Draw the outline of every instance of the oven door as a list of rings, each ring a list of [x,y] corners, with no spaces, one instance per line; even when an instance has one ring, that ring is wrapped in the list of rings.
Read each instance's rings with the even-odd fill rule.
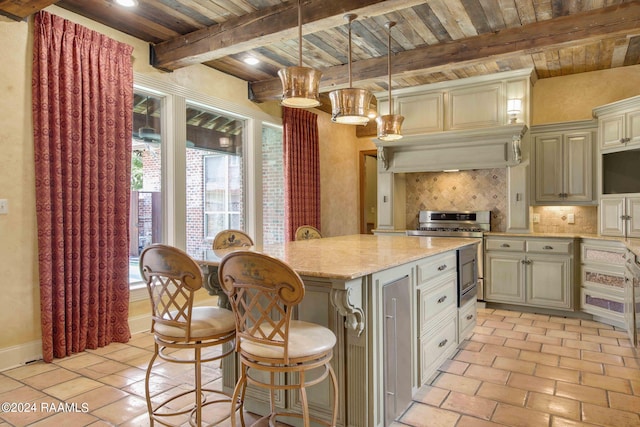
[[[467,246],[458,250],[458,307],[462,306],[467,301],[473,298],[477,298],[478,267],[477,262],[478,251],[476,245]]]

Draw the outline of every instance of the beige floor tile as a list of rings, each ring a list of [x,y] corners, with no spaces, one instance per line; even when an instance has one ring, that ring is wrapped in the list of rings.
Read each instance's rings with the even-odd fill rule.
[[[458,348],[459,350],[463,350],[479,352],[483,348],[484,344],[485,343],[469,340],[464,340],[463,342],[459,344]]]
[[[640,370],[632,368],[618,366],[612,365],[604,365],[605,375],[620,378],[629,379],[640,380]]]
[[[599,335],[598,330],[597,328],[589,327],[582,325],[579,326],[575,325],[567,325],[565,329],[566,331],[592,335]]]
[[[89,366],[99,363],[106,362],[104,361],[108,360],[103,357],[90,353],[84,353],[74,355],[73,357],[62,359],[58,359],[53,363],[57,366],[72,370],[75,370]]]
[[[514,327],[513,331],[523,332],[529,334],[535,334],[542,335],[546,334],[546,328],[531,326],[522,325],[516,324]]]
[[[493,368],[487,366],[477,365],[471,364],[464,374],[465,377],[473,378],[492,383],[501,384],[505,384],[511,372],[505,370]]]
[[[473,333],[476,334],[489,335],[489,336],[493,334],[494,329],[492,328],[476,325],[473,329]]]
[[[629,394],[632,392],[630,383],[627,379],[611,377],[604,375],[600,375],[588,372],[582,372],[582,385],[591,386],[611,391]]]
[[[534,391],[549,394],[553,394],[555,390],[555,381],[549,379],[537,377],[530,375],[521,374],[516,372],[517,373],[512,373],[507,383],[508,386],[525,390]]]
[[[582,385],[558,381],[555,394],[558,396],[569,398],[577,401],[586,402],[607,407],[608,403],[607,393],[606,390]]]
[[[0,402],[18,403],[21,402],[31,402],[37,399],[45,397],[45,393],[28,386],[23,386],[0,394]]]
[[[469,340],[485,344],[503,345],[507,338],[493,335],[486,335],[479,333],[474,333]]]
[[[622,357],[617,355],[612,355],[599,352],[595,352],[586,350],[583,350],[581,354],[582,356],[582,360],[589,361],[606,364],[624,366],[624,361]]]
[[[630,379],[631,387],[632,385],[633,395],[638,396],[640,396],[640,380]]]
[[[127,396],[127,392],[111,386],[102,386],[70,399],[67,401],[76,403],[80,405],[85,404],[88,406],[90,411],[94,411],[106,405],[121,399]]]
[[[532,326],[541,327],[545,328],[548,330],[564,330],[565,326],[564,324],[550,321],[534,320]]]
[[[459,421],[458,426],[469,427],[499,427],[503,425],[497,424],[492,422],[464,415]]]
[[[516,348],[510,348],[503,345],[485,344],[482,350],[482,353],[491,354],[497,356],[509,358],[516,359],[520,353],[520,350]]]
[[[462,393],[452,392],[449,395],[441,406],[441,409],[449,410],[486,420],[490,419],[497,404],[495,401],[476,396],[472,396]]]
[[[507,323],[512,323],[516,325],[531,326],[533,325],[533,319],[525,319],[517,317],[505,317],[503,321]]]
[[[637,427],[640,423],[640,415],[637,413],[622,411],[616,409],[604,408],[600,406],[587,403],[583,403],[582,408],[582,420],[585,422],[604,426],[627,427]]]
[[[542,321],[549,321],[551,316],[542,314],[535,313],[522,313],[521,318],[525,318],[530,319]]]
[[[121,362],[126,363],[131,360],[135,359],[139,357],[146,356],[149,360],[152,356],[152,352],[146,349],[135,347],[129,347],[109,353],[108,358],[114,360]]]
[[[584,319],[581,320],[581,325],[583,326],[595,328],[600,329],[606,329],[613,330],[614,328],[613,326],[604,324],[600,322]]]
[[[485,382],[481,386],[477,393],[478,396],[516,406],[524,406],[528,392],[524,390],[517,388]]]
[[[552,322],[575,325],[580,325],[581,320],[577,318],[559,317],[555,316],[551,316],[550,319],[551,323]]]
[[[558,355],[541,353],[540,352],[532,351],[522,350],[518,357],[520,360],[524,360],[534,362],[540,365],[557,366],[559,362],[560,357]]]
[[[79,374],[62,368],[58,368],[47,372],[25,378],[22,381],[26,384],[37,389],[44,389],[57,384],[79,377]]]
[[[436,379],[433,384],[435,386],[444,389],[472,395],[474,395],[481,383],[481,381],[474,379],[446,373],[441,373]]]
[[[550,329],[549,331],[548,329],[546,335],[551,337],[555,337],[565,339],[572,339],[576,340],[580,338],[580,333],[576,332],[569,331],[563,330],[556,330]]]
[[[64,401],[102,386],[103,384],[97,381],[88,378],[81,377],[66,381],[47,388],[43,390],[46,393]]]
[[[579,384],[580,380],[580,371],[557,367],[553,366],[543,365],[539,364],[536,368],[535,372],[535,376],[555,380],[562,381],[575,384]]]
[[[491,421],[499,423],[512,427],[532,427],[549,426],[550,415],[548,414],[525,408],[517,407],[500,403],[498,404]]]
[[[86,370],[95,372],[99,374],[103,374],[107,375],[116,373],[124,370],[130,368],[130,366],[120,362],[111,360],[105,360],[104,362],[93,364],[86,367]]]
[[[454,412],[432,407],[418,403],[413,403],[407,411],[403,415],[400,420],[403,423],[412,426],[426,426],[425,422],[428,420],[429,425],[441,427],[452,427],[456,425],[460,417],[460,415]]]
[[[566,347],[592,351],[598,352],[601,351],[601,345],[598,343],[588,342],[582,341],[575,339],[564,339],[561,344]]]
[[[439,407],[444,400],[448,395],[450,391],[436,387],[428,386],[424,386],[419,389],[419,391],[413,396],[413,400],[419,402],[433,406]]]
[[[612,354],[629,357],[637,357],[637,353],[634,349],[626,347],[621,347],[617,344],[613,345],[609,344],[602,344],[601,347],[603,353]]]
[[[552,416],[551,427],[593,427],[593,424],[589,424],[574,420],[567,419],[556,416]]]
[[[516,311],[497,309],[493,312],[493,314],[501,316],[504,318],[519,318],[521,317],[521,313]]]
[[[640,358],[632,357],[623,357],[624,366],[629,368],[636,369],[640,370]]]
[[[542,334],[528,333],[526,340],[529,341],[543,344],[556,345],[562,345],[562,338],[547,336]]]
[[[458,360],[451,360],[449,359],[442,364],[438,369],[440,371],[446,372],[458,375],[463,375],[469,366],[469,363],[457,361]]]
[[[580,402],[575,400],[557,396],[532,392],[528,396],[526,407],[532,409],[545,413],[556,415],[569,419],[580,420],[581,415]]]
[[[505,316],[497,315],[494,313],[492,314],[483,314],[478,316],[478,321],[480,325],[487,326],[487,325],[483,324],[487,321],[491,321],[502,322]]]
[[[107,405],[95,411],[92,411],[92,414],[102,419],[116,424],[120,424],[137,416],[147,411],[147,408],[145,400],[134,396],[128,396],[124,398]]]
[[[21,380],[28,377],[36,375],[56,369],[58,368],[55,364],[39,361],[2,372],[5,375],[14,379]]]
[[[522,341],[526,339],[527,334],[523,332],[519,332],[511,330],[503,329],[496,329],[493,334],[495,336],[504,337],[508,339],[509,340],[517,340]]]
[[[22,383],[11,378],[7,377],[3,375],[0,375],[0,394],[19,388],[23,386],[23,383]]]
[[[563,347],[559,345],[543,344],[542,347],[541,352],[546,353],[578,359],[580,359],[580,350],[571,348]]]
[[[535,367],[535,363],[526,361],[509,358],[501,357],[496,357],[496,358],[492,366],[495,368],[526,374],[533,374]]]
[[[561,357],[560,359],[559,366],[564,368],[580,370],[581,371],[586,371],[598,374],[604,373],[604,366],[600,363],[581,360],[569,357]]]
[[[632,412],[640,413],[640,396],[636,396],[614,392],[608,392],[609,400],[610,404],[609,405],[611,408],[625,411]]]
[[[596,335],[586,334],[582,334],[581,339],[581,340],[589,342],[593,342],[603,344],[611,345],[615,346],[619,346],[619,341],[615,338],[607,337]]]
[[[484,327],[487,327],[495,329],[500,329],[511,330],[514,328],[514,324],[507,323],[503,322],[501,317],[500,321],[490,320],[486,320],[483,324]]]
[[[30,425],[41,420],[49,417],[55,414],[50,408],[56,408],[60,401],[49,396],[45,396],[29,402],[27,402],[11,400],[7,401],[16,405],[7,412],[0,412],[0,419],[5,421],[14,426],[25,426]]]
[[[543,344],[530,341],[526,341],[519,339],[507,339],[504,345],[507,347],[516,348],[523,350],[527,350],[532,351],[539,353],[542,345]]]
[[[628,334],[626,331],[618,330],[612,330],[600,329],[599,331],[599,335],[607,337],[611,337],[621,339],[628,339]]]
[[[30,425],[30,427],[52,427],[56,426],[73,427],[83,427],[95,422],[99,419],[90,413],[67,413],[61,412],[53,415],[40,421]]]
[[[475,352],[471,351],[461,350],[455,355],[454,359],[458,361],[463,362],[483,365],[487,366],[491,366],[494,361],[496,356],[492,354],[486,354],[479,352]]]

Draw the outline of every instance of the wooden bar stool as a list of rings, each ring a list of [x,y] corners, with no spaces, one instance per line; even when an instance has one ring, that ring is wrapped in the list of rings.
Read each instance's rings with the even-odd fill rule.
[[[240,230],[229,229],[219,232],[215,237],[212,245],[212,249],[222,249],[238,247],[249,247],[254,245],[253,239],[247,234]]]
[[[188,417],[189,424],[193,426],[203,426],[202,410],[206,405],[223,404],[231,401],[231,397],[219,390],[202,388],[201,367],[202,363],[220,360],[235,350],[233,343],[235,336],[235,319],[232,311],[216,307],[193,307],[195,292],[202,287],[203,279],[201,270],[197,263],[184,252],[176,248],[161,244],[154,244],[147,247],[140,256],[140,271],[148,289],[152,307],[152,331],[154,335],[154,353],[148,365],[145,380],[146,397],[151,427],[156,422],[165,425],[173,425],[168,421],[176,421],[182,426],[184,422],[183,417]],[[195,388],[167,397],[164,401],[154,404],[150,392],[150,380],[154,363],[158,357],[167,362],[183,364],[193,364]],[[180,398],[193,393],[193,405],[177,410],[172,408]],[[221,349],[203,357],[203,350],[219,345]],[[211,425],[215,425],[231,416],[232,412],[218,420],[212,420]],[[241,407],[241,422],[244,427],[244,420]]]
[[[236,321],[236,347],[241,363],[241,372],[232,397],[232,412],[236,410],[236,406],[243,403],[247,384],[269,389],[271,413],[257,421],[269,419],[269,425],[275,425],[277,418],[282,416],[302,418],[304,427],[309,427],[311,421],[328,426],[335,426],[338,406],[338,384],[331,363],[336,338],[333,332],[327,328],[313,323],[291,319],[294,307],[302,301],[305,293],[304,284],[298,274],[282,261],[260,253],[240,250],[229,254],[222,259],[219,268],[219,280],[223,289],[229,297]],[[329,375],[333,390],[332,420],[326,421],[310,416],[306,388],[324,380]],[[299,389],[302,413],[276,412],[275,390]],[[289,382],[277,385],[275,377],[283,373]],[[320,368],[322,373],[317,376],[307,375],[309,371]],[[267,374],[269,383],[260,379],[260,372]],[[297,373],[298,382],[290,383]],[[236,426],[234,417],[231,426]]]
[[[322,238],[320,231],[314,227],[309,225],[305,225],[298,227],[295,233],[295,241],[302,240],[317,239]]]

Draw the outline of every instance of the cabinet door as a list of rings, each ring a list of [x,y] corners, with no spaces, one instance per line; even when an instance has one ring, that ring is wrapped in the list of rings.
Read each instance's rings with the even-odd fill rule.
[[[640,238],[640,197],[627,197],[626,200],[626,209],[625,214],[630,218],[626,221],[627,229],[627,237],[636,238]]]
[[[377,218],[378,229],[394,229],[393,206],[393,178],[394,174],[386,172],[384,173],[378,173],[377,180],[377,209],[378,213]]]
[[[532,255],[528,255],[526,267],[527,268],[526,281],[526,300],[527,304],[552,308],[571,308],[571,258],[566,256]]]
[[[638,110],[627,113],[626,118],[626,127],[625,129],[626,137],[629,138],[627,144],[640,144],[640,109]]]
[[[413,134],[443,131],[443,125],[444,121],[443,116],[443,93],[432,93],[430,94],[422,94],[402,97],[397,99],[397,104],[396,113],[405,117],[402,128],[404,134],[408,135]]]
[[[600,117],[598,121],[600,148],[603,149],[618,147],[624,145],[623,141],[625,131],[624,126],[624,114],[616,114]]]
[[[616,197],[608,198],[602,197],[600,201],[600,234],[604,235],[624,237],[625,233],[625,222],[623,218],[625,214],[625,199],[622,197]]]
[[[592,161],[592,144],[590,132],[577,132],[565,135],[563,147],[564,186],[563,187],[565,195],[564,200],[568,202],[586,202],[593,201],[593,195],[592,176],[593,172]]]
[[[523,284],[523,264],[524,254],[520,253],[492,253],[488,252],[486,257],[485,274],[485,300],[490,301],[510,303],[524,303],[525,299]]]
[[[549,135],[539,136],[535,138],[535,198],[537,202],[554,201],[562,201],[563,185],[563,135],[559,133]]]

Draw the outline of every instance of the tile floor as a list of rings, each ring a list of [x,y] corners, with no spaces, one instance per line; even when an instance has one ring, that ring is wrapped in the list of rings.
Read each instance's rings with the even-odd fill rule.
[[[422,388],[411,405],[393,426],[450,426],[463,427],[508,426],[557,427],[580,426],[640,426],[640,355],[631,348],[625,332],[597,322],[502,310],[479,309],[478,323],[472,336],[461,344],[455,355],[443,364],[431,383]],[[145,370],[153,345],[151,334],[136,334],[128,344],[116,344],[49,363],[37,362],[0,373],[0,402],[25,403],[23,412],[0,412],[0,426],[149,426],[143,389]],[[165,378],[153,391],[158,397],[173,388],[183,387],[192,378],[184,368],[173,364],[164,364],[155,372]],[[206,374],[215,383],[220,374],[218,369],[207,367]]]

